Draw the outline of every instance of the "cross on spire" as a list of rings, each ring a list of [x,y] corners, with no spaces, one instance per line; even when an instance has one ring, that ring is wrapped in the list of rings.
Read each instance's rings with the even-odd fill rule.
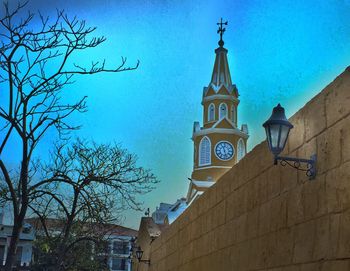
[[[223,25],[228,25],[228,21],[224,22],[223,21],[222,17],[220,20],[221,21],[216,24],[219,26],[219,27],[217,31],[217,33],[221,34],[220,35],[220,39],[218,43],[220,47],[223,47],[224,43],[224,40],[223,42],[222,37],[226,29],[226,28],[223,27]]]

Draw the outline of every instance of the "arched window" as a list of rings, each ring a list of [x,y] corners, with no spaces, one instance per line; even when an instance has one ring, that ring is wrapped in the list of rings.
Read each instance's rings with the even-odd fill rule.
[[[207,165],[211,164],[211,143],[209,138],[207,137],[203,137],[200,142],[199,147],[199,166]]]
[[[210,121],[214,121],[215,119],[215,106],[214,104],[210,104],[208,110],[208,119],[209,123]]]
[[[245,148],[245,144],[242,138],[241,137],[238,141],[237,146],[237,162],[242,159],[245,155],[246,153]]]
[[[236,110],[235,106],[231,106],[231,120],[234,125],[237,126],[236,121]]]
[[[220,104],[219,113],[219,119],[221,119],[225,117],[227,117],[227,105],[225,103],[221,103],[223,104]]]
[[[195,161],[197,156],[197,148],[195,144],[194,145],[194,163],[195,165]]]

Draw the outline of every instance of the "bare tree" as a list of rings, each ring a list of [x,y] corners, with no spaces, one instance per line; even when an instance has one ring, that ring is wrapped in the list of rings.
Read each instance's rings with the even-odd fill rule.
[[[71,58],[74,54],[90,48],[95,48],[105,41],[105,37],[93,37],[95,28],[87,26],[85,21],[75,18],[70,18],[64,13],[58,10],[55,19],[50,19],[41,15],[35,16],[30,12],[21,19],[21,14],[27,3],[20,3],[12,10],[6,2],[4,6],[5,15],[0,20],[0,84],[1,88],[0,115],[1,134],[0,139],[0,168],[10,196],[13,208],[14,226],[7,256],[5,270],[10,271],[13,263],[19,236],[28,207],[30,189],[29,182],[29,167],[35,148],[50,128],[56,129],[61,135],[68,131],[80,128],[70,124],[66,118],[75,112],[84,112],[86,108],[86,96],[73,103],[64,103],[61,99],[64,87],[73,83],[72,77],[77,74],[83,75],[104,72],[119,72],[137,69],[139,62],[133,67],[126,67],[126,59],[122,58],[121,63],[116,67],[111,69],[105,68],[105,61],[92,63],[90,67],[84,67],[78,64],[69,64]],[[21,149],[19,181],[15,184],[11,176],[9,167],[2,156],[11,136],[16,140]],[[39,20],[39,27],[33,23],[34,18]]]
[[[50,245],[50,253],[47,253],[45,259],[50,259],[52,270],[71,270],[73,265],[78,270],[77,263],[84,262],[77,260],[85,257],[90,259],[93,251],[89,250],[83,255],[77,255],[73,257],[77,248],[81,248],[81,243],[92,242],[97,246],[105,241],[106,234],[111,231],[110,225],[120,221],[121,212],[126,209],[141,210],[141,203],[137,199],[138,195],[150,192],[157,180],[150,171],[136,165],[136,157],[117,145],[112,145],[89,143],[78,140],[70,146],[57,146],[50,163],[40,168],[41,175],[40,180],[31,186],[29,194],[30,199],[29,207],[40,221],[41,239]],[[92,265],[92,270],[97,267]]]

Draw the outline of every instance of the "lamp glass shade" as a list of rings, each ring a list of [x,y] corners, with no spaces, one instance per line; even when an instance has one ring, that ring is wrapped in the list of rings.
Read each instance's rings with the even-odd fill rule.
[[[143,252],[139,246],[138,249],[136,251],[136,256],[139,261],[142,259],[143,253]]]
[[[265,129],[269,148],[272,153],[276,156],[282,152],[285,146],[290,130],[293,126],[287,119],[284,112],[284,109],[279,103],[273,110],[271,117],[262,125]]]
[[[280,135],[279,144],[279,148],[283,150],[285,146],[289,133],[290,129],[290,127],[283,125],[281,125],[280,128]]]
[[[270,136],[270,144],[271,148],[277,148],[278,146],[279,133],[280,125],[274,124],[269,126]]]

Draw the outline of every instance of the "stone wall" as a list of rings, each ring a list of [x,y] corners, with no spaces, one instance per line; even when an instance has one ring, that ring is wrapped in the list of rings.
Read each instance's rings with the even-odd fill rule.
[[[249,270],[300,271],[308,270],[335,271],[350,270],[350,112],[350,69],[348,68],[319,94],[310,101],[289,120],[294,124],[284,154],[306,158],[317,153],[317,179],[309,181],[304,172],[298,171],[289,167],[274,166],[272,157],[265,141],[257,146],[226,174],[209,190],[190,206],[178,219],[151,244],[151,264],[148,270],[157,271],[175,270],[184,271]]]

